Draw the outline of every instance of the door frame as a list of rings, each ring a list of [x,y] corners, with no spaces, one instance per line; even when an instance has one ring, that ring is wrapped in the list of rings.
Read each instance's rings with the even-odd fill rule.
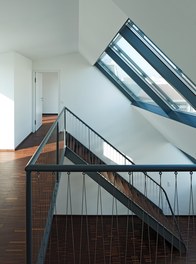
[[[36,73],[55,73],[53,72],[57,73],[58,79],[58,87],[57,91],[58,95],[58,114],[61,109],[59,109],[60,107],[60,94],[59,96],[60,92],[60,70],[54,70],[56,69],[52,70],[53,69],[49,70],[44,69],[45,70],[34,70],[32,76],[33,76],[33,80],[31,81],[33,81],[32,88],[33,88],[32,95],[32,107],[33,105],[32,114],[32,131],[33,133],[36,132],[36,92],[35,88],[36,90],[36,86],[35,79]]]

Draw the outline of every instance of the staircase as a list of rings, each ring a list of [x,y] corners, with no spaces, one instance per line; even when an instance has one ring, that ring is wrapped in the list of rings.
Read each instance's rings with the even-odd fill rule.
[[[135,186],[123,178],[120,174],[111,172],[103,172],[99,173],[89,172],[88,175],[95,181],[124,205],[134,213],[143,221],[148,225],[172,245],[182,253],[185,253],[186,250],[184,242],[183,242],[174,216],[165,216],[162,210],[146,196],[141,192],[137,190]],[[66,145],[65,156],[75,164],[104,164],[106,163],[96,155],[87,147],[74,137],[70,133],[66,132]],[[144,177],[148,177],[148,175],[144,174]]]

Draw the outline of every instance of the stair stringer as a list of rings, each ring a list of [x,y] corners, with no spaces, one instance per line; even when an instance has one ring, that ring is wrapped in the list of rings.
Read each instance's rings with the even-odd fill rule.
[[[181,238],[178,237],[153,217],[146,212],[143,208],[138,205],[131,199],[122,192],[116,187],[108,180],[99,173],[97,172],[86,172],[86,174],[90,177],[108,192],[112,195],[126,207],[130,210],[155,231],[182,253],[186,253],[186,248],[184,243]],[[83,159],[70,149],[66,146],[65,155],[69,160],[75,164],[88,164]]]

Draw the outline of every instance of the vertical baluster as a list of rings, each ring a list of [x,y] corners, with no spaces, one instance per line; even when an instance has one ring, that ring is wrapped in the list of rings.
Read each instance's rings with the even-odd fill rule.
[[[129,218],[130,208],[129,210],[131,200],[129,199],[128,198],[128,202],[127,209],[128,207],[127,213],[126,226],[125,241],[125,258],[124,256],[125,260],[124,263],[126,264],[127,262],[128,245],[128,241],[129,229]],[[131,173],[129,171],[128,176],[129,180],[128,181],[130,184],[130,177]],[[126,162],[126,160],[123,161]]]
[[[114,207],[114,196],[112,196],[112,209],[111,224],[110,239],[110,249],[109,260],[109,264],[113,263],[112,262],[112,248],[113,234],[113,221]]]
[[[65,234],[64,238],[65,242],[64,248],[65,252],[65,260],[67,256],[66,252],[67,254],[67,248],[68,232],[68,222],[69,208],[68,210],[69,202],[69,189],[68,182],[69,172],[67,172],[67,180],[66,184],[67,182],[66,187],[67,185],[66,192],[66,208],[65,212],[66,211],[65,226]]]
[[[74,120],[75,122],[74,117],[70,112],[70,134],[74,136],[74,131],[75,123]]]
[[[70,208],[70,214],[71,226],[72,242],[73,258],[73,263],[75,264],[75,253],[74,255],[75,249],[74,233],[73,221],[72,206],[72,200],[71,187],[70,174],[68,171],[67,176],[68,174],[67,190],[68,194],[67,192],[68,200],[68,208]]]
[[[173,219],[173,226],[175,229],[176,223],[174,217],[176,217],[177,214],[179,217],[179,211],[178,196],[178,190],[177,177],[178,173],[176,170],[174,173],[175,178],[174,189],[174,203],[173,210],[174,214]],[[170,260],[172,264],[173,262],[173,252],[174,248],[173,246],[173,242],[172,240],[171,247],[171,251]],[[178,220],[180,219],[178,217],[177,219],[177,223],[179,224]]]
[[[87,202],[86,185],[86,174],[84,173],[82,173],[83,180],[82,195],[82,210],[81,215],[82,217],[85,213],[86,226],[85,224],[87,239],[87,246],[88,258],[88,262],[89,264],[91,263],[90,254],[90,250],[89,233],[88,217]],[[80,253],[80,257],[81,255],[82,246],[81,244]],[[81,240],[82,238],[82,232],[81,234]],[[84,206],[83,204],[84,202]]]
[[[82,245],[83,229],[83,215],[84,199],[84,174],[83,176],[82,187],[82,191],[81,206],[81,214],[80,229],[80,241],[79,256],[79,264],[81,263],[82,259]]]
[[[57,246],[56,250],[57,252],[57,263],[60,264],[61,264],[60,259],[60,247],[59,242],[60,244],[59,235],[59,230],[58,223],[58,219],[59,218],[55,217],[55,230],[56,234]],[[56,207],[55,205],[55,210],[54,210],[55,212],[53,213],[57,215]],[[53,218],[54,220],[54,217]]]
[[[67,110],[68,109],[64,108],[64,117],[63,115],[64,119],[64,150],[67,145]]]
[[[88,253],[89,264],[91,263],[90,254],[90,245],[89,236],[89,232],[88,217],[87,203],[87,199],[86,186],[86,174],[84,173],[83,172],[84,178],[85,194],[85,207],[86,217],[86,221],[87,237]]]
[[[97,195],[97,207],[96,216],[95,231],[95,239],[94,254],[94,263],[96,263],[97,252],[97,248],[98,232],[98,223],[99,207],[99,203],[100,187],[98,183],[97,188],[98,186]]]
[[[174,174],[175,174],[175,184],[174,199],[174,214],[180,215],[179,214],[179,209],[178,194],[178,186],[177,177],[178,173],[176,170]]]
[[[88,129],[88,163],[90,164],[91,163],[90,156],[91,145],[90,134],[90,129]]]
[[[100,203],[101,217],[101,225],[102,235],[103,251],[104,264],[106,264],[106,260],[105,245],[105,241],[104,236],[105,234],[104,229],[103,214],[103,209],[102,198],[102,194],[101,190],[102,190],[100,185],[99,184],[100,192],[100,197],[99,195],[100,199]]]
[[[94,133],[95,132],[91,131],[91,164],[95,164],[94,153],[95,153],[94,142]]]
[[[118,254],[118,258],[121,264],[120,248],[120,243],[119,228],[119,222],[118,209],[117,204],[117,200],[115,197],[115,204],[116,216],[115,214],[116,221],[116,225],[117,239],[117,246]],[[117,175],[116,177],[118,177]]]
[[[159,184],[160,184],[159,191],[159,209],[160,207],[163,211],[163,198],[162,187],[161,189],[162,185],[162,173],[160,170],[159,175],[159,179],[160,177]]]
[[[26,258],[27,264],[31,264],[32,262],[32,179],[31,172],[27,172],[26,175],[26,231],[27,229],[26,236],[27,244],[26,249],[27,253]]]
[[[192,232],[195,232],[195,225],[194,220],[195,216],[193,215],[195,215],[194,210],[194,205],[193,188],[193,173],[191,170],[190,175],[190,186],[189,203],[189,209],[188,218],[187,235],[187,242],[186,247],[187,245],[186,263],[188,263],[189,251],[189,245],[191,229],[192,229]],[[192,223],[191,221],[192,218]]]
[[[144,175],[144,194],[147,198],[147,176],[145,172]]]
[[[178,172],[176,171],[174,172],[175,176],[175,185],[174,200],[174,214],[176,218],[177,222],[178,227],[179,225],[179,207],[178,192],[178,179],[177,175],[178,177]]]

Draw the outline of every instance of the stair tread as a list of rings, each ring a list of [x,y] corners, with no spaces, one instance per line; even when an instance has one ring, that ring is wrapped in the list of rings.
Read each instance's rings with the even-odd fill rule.
[[[117,188],[132,201],[140,207],[143,211],[147,213],[168,230],[175,236],[180,240],[180,238],[179,234],[172,223],[173,222],[168,220],[168,219],[163,213],[161,209],[150,201],[145,195],[141,193],[134,187],[116,173],[110,172],[101,172],[101,175]],[[67,141],[67,146],[77,154],[83,158],[87,163],[94,164],[104,164],[104,162],[102,161],[95,155],[89,150],[83,146],[80,142],[75,139],[70,135],[69,134],[69,138]]]

